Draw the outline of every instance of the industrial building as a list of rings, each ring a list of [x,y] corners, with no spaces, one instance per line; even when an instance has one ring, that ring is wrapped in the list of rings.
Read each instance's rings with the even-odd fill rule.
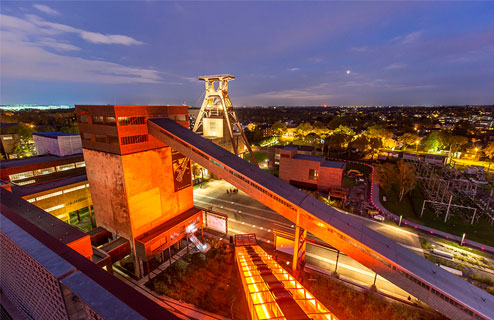
[[[43,155],[47,154],[54,155],[62,157],[68,155],[82,153],[82,147],[80,135],[66,133],[60,132],[38,132],[33,134],[33,138],[36,151],[37,155]]]
[[[88,180],[97,224],[112,234],[113,238],[121,239],[121,246],[130,243],[129,252],[120,254],[119,258],[125,258],[127,263],[133,264],[135,275],[141,276],[148,272],[149,261],[153,259],[162,259],[163,252],[178,244],[181,239],[191,240],[192,235],[189,226],[200,229],[203,223],[203,215],[201,210],[194,207],[190,166],[190,161],[183,156],[148,133],[147,121],[151,118],[166,117],[188,129],[188,106],[96,106],[76,105],[76,114],[78,119]],[[183,169],[183,178],[178,181],[177,175]]]
[[[316,149],[312,146],[307,146],[289,144],[289,145],[285,146],[279,145],[275,145],[268,148],[268,167],[272,168],[273,167],[278,167],[279,165],[280,157],[280,153],[283,148],[288,147],[295,147],[297,151],[296,150],[297,154],[311,155],[315,155]]]
[[[333,187],[342,187],[343,175],[345,168],[345,162],[328,161],[322,156],[299,154],[296,146],[288,146],[281,149],[280,152],[279,178],[295,186],[310,189],[318,190],[327,193]]]

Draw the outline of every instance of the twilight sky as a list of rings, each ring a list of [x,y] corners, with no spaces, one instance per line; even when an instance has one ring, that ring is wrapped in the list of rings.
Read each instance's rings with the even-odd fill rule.
[[[154,1],[58,1],[50,2],[2,1],[0,8],[0,104],[21,103],[58,104],[184,104],[198,106],[202,101],[203,85],[196,77],[200,75],[228,73],[238,77],[230,84],[230,96],[234,105],[273,105],[484,104],[494,104],[494,2],[471,1],[407,2],[322,2],[176,2]]]

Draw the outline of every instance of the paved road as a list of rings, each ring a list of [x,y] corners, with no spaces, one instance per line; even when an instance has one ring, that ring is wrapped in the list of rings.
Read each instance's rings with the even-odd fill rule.
[[[194,190],[194,201],[197,206],[210,208],[228,215],[228,227],[231,234],[245,233],[256,233],[257,238],[269,243],[274,241],[272,229],[276,229],[288,232],[294,233],[294,227],[293,223],[239,190],[237,194],[227,194],[226,190],[234,188],[226,181],[214,181]],[[364,224],[405,246],[422,256],[422,249],[417,234],[410,231],[361,217],[355,216]],[[371,286],[375,279],[375,273],[349,257],[340,254],[338,261],[338,273],[341,277],[363,285]],[[307,263],[332,272],[334,271],[338,254],[335,250],[312,245],[307,247]],[[409,294],[379,276],[376,280],[376,286],[384,292],[406,298]]]

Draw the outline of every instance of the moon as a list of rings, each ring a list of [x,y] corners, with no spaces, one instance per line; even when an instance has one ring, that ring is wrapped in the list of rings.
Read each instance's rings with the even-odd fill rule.
[[[350,74],[352,72],[350,70],[346,70],[346,74]]]

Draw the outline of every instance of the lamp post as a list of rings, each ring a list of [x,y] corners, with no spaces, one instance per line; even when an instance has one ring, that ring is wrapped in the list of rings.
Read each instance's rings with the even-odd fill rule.
[[[479,149],[477,146],[474,150],[475,150],[474,159],[475,161],[477,153]]]
[[[415,142],[416,144],[416,155],[418,152],[418,146],[420,142],[421,141],[417,139]]]

